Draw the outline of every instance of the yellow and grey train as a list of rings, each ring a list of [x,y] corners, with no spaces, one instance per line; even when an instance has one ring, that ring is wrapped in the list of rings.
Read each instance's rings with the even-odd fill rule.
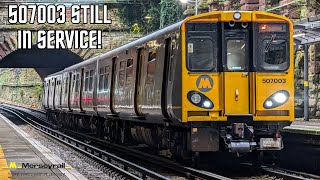
[[[283,149],[283,143],[279,131],[294,120],[294,93],[293,26],[289,18],[269,13],[255,11],[251,12],[218,11],[193,16],[120,47],[46,77],[44,82],[43,105],[47,110],[50,118],[61,126],[85,133],[89,133],[108,140],[120,143],[139,144],[143,143],[158,149],[159,154],[169,157],[176,156],[183,157],[194,152],[208,152],[227,151],[233,153],[244,153],[264,151],[275,151]]]

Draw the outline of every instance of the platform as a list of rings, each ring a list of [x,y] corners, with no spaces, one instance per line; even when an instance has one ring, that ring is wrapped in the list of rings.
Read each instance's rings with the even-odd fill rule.
[[[302,119],[297,119],[289,126],[285,127],[283,131],[288,132],[303,134],[318,135],[320,135],[320,120],[318,119],[310,119],[309,121],[305,121]]]
[[[69,179],[76,180],[82,180],[86,178],[54,154],[51,151],[21,129],[1,114],[0,115],[0,180],[10,179],[21,180],[38,180],[42,179],[59,180],[65,180]]]

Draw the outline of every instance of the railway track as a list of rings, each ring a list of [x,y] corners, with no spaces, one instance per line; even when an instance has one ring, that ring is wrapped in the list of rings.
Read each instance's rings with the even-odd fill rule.
[[[160,167],[188,179],[206,179],[229,180],[229,178],[205,171],[183,166],[166,159],[129,148],[115,144],[110,143],[106,141],[76,132],[68,130],[58,131],[56,126],[49,123],[42,114],[42,112],[34,111],[29,109],[7,105],[1,105],[0,109],[16,116],[38,130],[47,135],[80,152],[119,174],[126,179],[145,179],[149,178],[156,179],[170,179],[170,178],[127,160],[119,157],[104,150],[104,149],[117,151],[140,160],[149,162],[149,163]],[[80,139],[85,140],[85,142],[78,140]],[[47,125],[42,125],[43,123]]]
[[[320,176],[315,175],[311,174],[294,171],[289,170],[280,168],[279,167],[267,166],[262,166],[262,171],[267,174],[272,176],[276,176],[277,178],[281,178],[285,180],[309,180],[313,179],[316,180],[320,179]]]
[[[60,131],[54,129],[58,127],[48,122],[46,119],[45,113],[41,111],[8,105],[1,105],[0,109],[4,110],[15,115],[35,128],[82,153],[92,158],[98,162],[120,174],[127,179],[145,179],[148,177],[155,179],[171,179],[160,174],[124,159],[120,158],[113,154],[109,153],[109,151],[117,152],[128,157],[128,156],[138,159],[171,171],[188,179],[221,179],[228,180],[229,178],[205,171],[183,166],[164,158],[146,153],[124,146],[116,144],[87,135],[73,131],[64,129]],[[298,172],[267,165],[261,166],[261,173],[267,175],[287,180],[293,180],[320,179],[320,176],[311,174]],[[127,173],[129,169],[138,172],[139,175]],[[115,164],[121,164],[122,168],[111,163],[112,162],[116,162]],[[38,119],[36,121],[31,119]],[[78,139],[84,140],[82,142]]]

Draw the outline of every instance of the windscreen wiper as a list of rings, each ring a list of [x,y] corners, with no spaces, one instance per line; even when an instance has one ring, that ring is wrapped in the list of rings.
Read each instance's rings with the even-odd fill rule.
[[[264,51],[265,51],[265,53],[269,52],[271,46],[272,40],[273,42],[276,36],[276,34],[272,34],[270,39],[267,44]]]

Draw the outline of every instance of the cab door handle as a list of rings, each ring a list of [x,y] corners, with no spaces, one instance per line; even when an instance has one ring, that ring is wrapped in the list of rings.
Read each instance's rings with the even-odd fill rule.
[[[237,88],[235,91],[235,101],[238,101],[239,91]]]

